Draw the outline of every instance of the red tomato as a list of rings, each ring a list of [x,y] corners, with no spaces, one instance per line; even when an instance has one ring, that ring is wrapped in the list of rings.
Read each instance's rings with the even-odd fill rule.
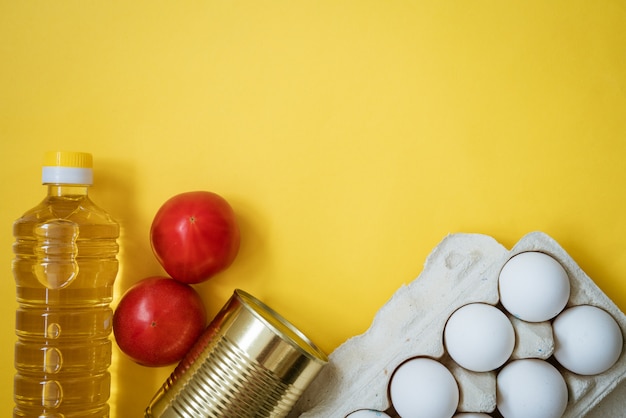
[[[174,279],[184,283],[193,284],[202,282],[230,266],[238,252],[240,243],[240,233],[233,210],[227,201],[215,193],[204,191],[181,193],[166,201],[157,212],[153,221],[150,232],[151,245],[157,259],[168,274]]]
[[[113,330],[117,344],[124,353],[139,364],[152,367],[164,366],[179,362],[190,349],[206,328],[207,314],[201,297],[191,286],[165,277],[150,277],[140,281],[127,290],[122,297],[113,315]]]

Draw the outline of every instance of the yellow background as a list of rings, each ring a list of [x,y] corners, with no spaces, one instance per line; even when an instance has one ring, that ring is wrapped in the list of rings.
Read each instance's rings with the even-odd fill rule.
[[[151,219],[162,202],[178,192],[203,189],[219,193],[232,203],[242,229],[242,247],[231,269],[198,287],[212,317],[237,287],[247,290],[286,316],[328,352],[351,336],[365,331],[374,315],[399,286],[417,277],[428,254],[449,232],[488,233],[509,248],[529,231],[541,230],[555,238],[622,309],[626,308],[626,193],[626,7],[623,1],[532,1],[519,2],[430,0],[214,1],[66,1],[0,0],[0,264],[4,273],[1,285],[0,416],[11,416],[15,295],[11,269],[11,222],[44,196],[39,173],[43,152],[52,148],[93,152],[96,178],[91,197],[120,221],[122,253],[116,300],[127,287],[145,276],[163,273],[150,251],[148,233]],[[138,417],[172,368],[147,369],[114,352],[112,409],[114,417]]]

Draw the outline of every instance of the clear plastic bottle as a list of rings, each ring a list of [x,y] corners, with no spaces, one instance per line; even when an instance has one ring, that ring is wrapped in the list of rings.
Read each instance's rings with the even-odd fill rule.
[[[85,153],[54,152],[45,154],[42,181],[48,188],[48,194],[41,203],[24,214],[13,226],[15,241],[13,248],[15,256],[12,269],[15,280],[18,306],[16,314],[16,333],[18,338],[15,349],[14,417],[96,418],[109,417],[110,375],[108,371],[111,361],[111,333],[113,285],[118,271],[118,247],[119,225],[103,210],[95,205],[88,196],[88,189],[92,182],[92,155]]]

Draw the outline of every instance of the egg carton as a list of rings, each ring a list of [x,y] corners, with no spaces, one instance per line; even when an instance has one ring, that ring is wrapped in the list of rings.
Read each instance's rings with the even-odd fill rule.
[[[564,267],[570,279],[570,294],[567,307],[587,304],[596,306],[611,314],[621,328],[622,336],[626,334],[626,318],[620,310],[582,270],[568,254],[549,236],[541,232],[534,232],[525,236],[509,251],[490,236],[476,234],[450,234],[429,254],[420,277],[398,289],[392,297],[377,313],[369,329],[363,334],[350,338],[329,355],[329,363],[302,395],[288,417],[313,418],[343,418],[356,411],[363,410],[381,411],[396,417],[388,395],[390,379],[396,368],[408,359],[421,356],[437,359],[447,366],[457,381],[460,394],[457,413],[466,412],[485,413],[499,416],[496,407],[496,372],[473,372],[456,365],[446,353],[442,336],[446,322],[452,313],[462,306],[472,303],[484,303],[496,306],[499,302],[498,279],[501,268],[510,258],[522,252],[537,251],[550,255]],[[602,410],[601,401],[617,387],[622,394],[625,385],[621,385],[626,375],[626,357],[623,350],[620,357],[610,369],[598,375],[584,376],[559,368],[568,388],[568,403],[563,417],[603,416],[610,417],[624,416],[624,404],[620,400],[602,403],[612,404],[615,411]],[[550,359],[555,349],[550,323],[529,323],[510,316],[516,334],[516,344],[511,359],[533,358]]]

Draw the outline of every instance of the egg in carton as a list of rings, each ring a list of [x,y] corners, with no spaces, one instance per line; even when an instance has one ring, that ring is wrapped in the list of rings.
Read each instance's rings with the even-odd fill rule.
[[[509,251],[490,236],[476,234],[453,234],[446,237],[430,254],[419,277],[396,291],[390,300],[379,310],[367,332],[348,340],[331,353],[329,363],[302,395],[290,413],[289,418],[354,418],[411,416],[410,409],[413,397],[419,395],[420,385],[430,385],[430,397],[447,396],[450,407],[445,411],[431,411],[433,416],[531,417],[536,411],[506,411],[517,404],[527,402],[539,408],[543,417],[623,416],[623,405],[612,401],[617,413],[602,409],[601,401],[621,384],[626,374],[626,357],[623,352],[623,340],[626,333],[626,317],[552,238],[539,231],[525,236]],[[562,305],[546,319],[525,317],[510,303],[504,308],[500,277],[504,268],[516,256],[529,253],[547,255],[559,264],[566,279],[566,289],[546,289],[555,294],[566,292]],[[591,344],[591,349],[607,351],[604,365],[596,365],[602,355],[588,353],[572,361],[597,370],[568,369],[555,359],[558,353],[561,362],[567,364],[569,355],[560,352],[558,335],[594,316],[586,312],[568,321],[559,317],[578,307],[599,308],[609,322],[607,330],[592,324],[599,332],[600,343]],[[503,331],[495,337],[487,335],[483,348],[503,352],[506,358],[482,369],[463,362],[473,362],[471,346],[463,359],[463,349],[471,345],[462,343],[464,327],[473,332],[471,323],[460,321],[457,341],[447,335],[453,333],[452,318],[469,307],[480,308],[486,313],[496,310],[509,321],[504,321],[496,314],[484,324],[484,317],[466,316],[493,331],[501,327]],[[543,382],[529,382],[535,389],[524,387],[524,371],[516,370],[524,366],[541,366],[546,387],[545,393],[534,393]],[[453,376],[452,380],[438,380],[437,374],[427,378],[427,369],[416,369],[412,376],[408,365],[419,367],[414,360],[423,360],[421,366],[436,366]],[[532,312],[542,301],[521,304]],[[398,383],[394,394],[393,383],[404,379],[403,386]],[[432,399],[434,403],[446,404],[446,400]],[[556,327],[557,320],[564,324]]]

